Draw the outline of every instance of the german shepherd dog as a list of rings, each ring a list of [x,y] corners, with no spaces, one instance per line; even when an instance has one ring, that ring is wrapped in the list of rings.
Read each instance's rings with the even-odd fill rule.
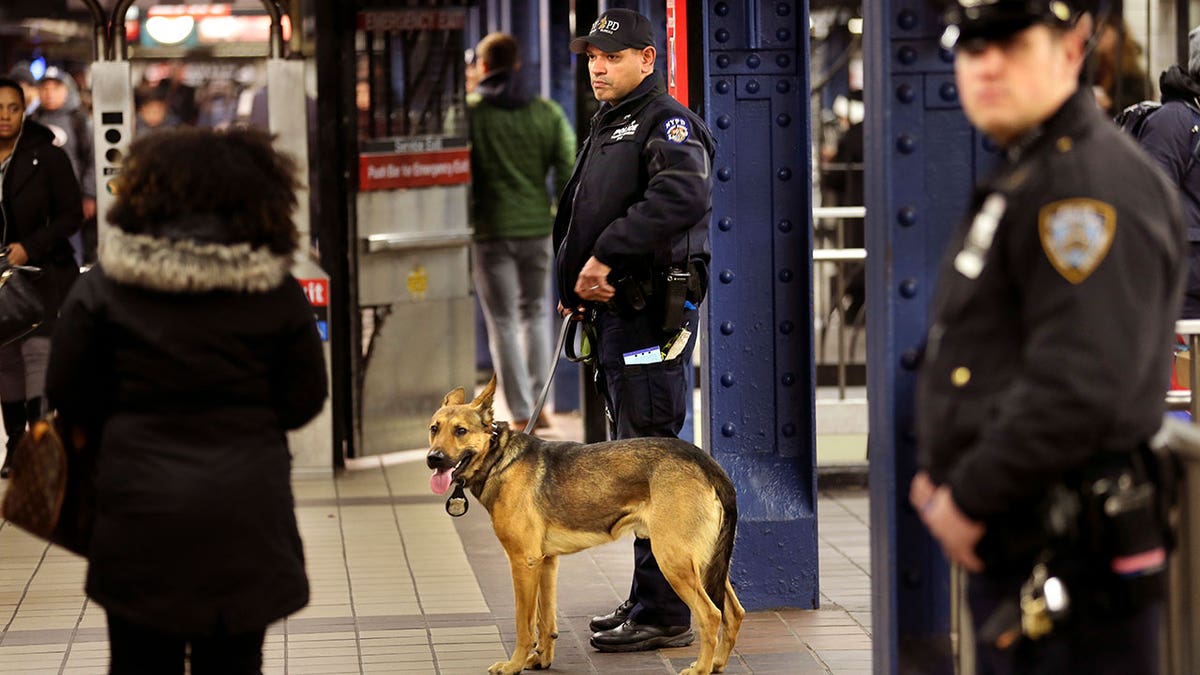
[[[692,444],[675,438],[641,438],[589,444],[547,441],[510,429],[506,422],[493,422],[495,376],[478,396],[468,404],[463,387],[450,391],[431,420],[427,465],[435,471],[431,479],[431,491],[443,495],[455,481],[470,490],[491,515],[493,528],[510,562],[515,597],[517,642],[510,660],[494,663],[487,672],[507,675],[551,666],[557,637],[556,600],[558,557],[617,539],[629,532],[648,538],[663,575],[695,616],[700,644],[699,658],[682,675],[704,675],[722,671],[731,655],[745,611],[737,599],[728,577],[738,513],[733,484],[717,462]]]

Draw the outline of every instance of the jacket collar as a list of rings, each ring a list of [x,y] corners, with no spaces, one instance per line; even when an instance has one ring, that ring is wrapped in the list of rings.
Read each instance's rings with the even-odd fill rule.
[[[646,77],[626,98],[614,105],[604,101],[593,118],[593,124],[607,124],[635,114],[658,95],[667,92],[660,74],[656,71]]]
[[[279,286],[290,271],[293,262],[290,256],[273,253],[265,247],[253,248],[246,242],[224,243],[192,238],[178,238],[128,233],[113,226],[102,240],[98,253],[99,263],[108,277],[118,282],[155,291],[178,293],[201,293],[215,291],[250,292],[264,292]]]
[[[1047,142],[1053,142],[1062,137],[1077,139],[1083,137],[1093,122],[1093,117],[1102,115],[1089,88],[1080,87],[1048,118],[1005,149],[1005,153],[1010,163],[1016,163],[1035,148]]]

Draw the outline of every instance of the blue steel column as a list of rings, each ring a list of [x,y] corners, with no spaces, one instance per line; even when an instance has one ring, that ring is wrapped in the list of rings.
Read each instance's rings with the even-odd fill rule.
[[[803,0],[705,1],[703,16],[688,16],[690,39],[702,28],[707,71],[706,116],[718,143],[714,172],[711,285],[707,313],[709,420],[704,434],[710,450],[731,475],[737,487],[740,515],[732,578],[742,601],[750,609],[788,606],[814,609],[818,603],[811,268],[811,173],[807,62],[808,8]]]
[[[952,673],[949,642],[950,600],[947,566],[939,549],[928,535],[907,500],[908,486],[915,471],[914,374],[926,328],[930,293],[948,233],[966,208],[977,158],[973,133],[959,109],[952,71],[953,55],[939,46],[940,23],[932,4],[924,0],[882,0],[865,3],[866,203],[866,241],[870,257],[867,282],[870,424],[869,448],[871,505],[874,669],[876,673]]]

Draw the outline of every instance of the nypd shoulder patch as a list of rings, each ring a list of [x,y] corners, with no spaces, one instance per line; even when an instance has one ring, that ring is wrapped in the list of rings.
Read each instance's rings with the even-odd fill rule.
[[[690,131],[688,123],[686,119],[682,117],[674,117],[667,120],[663,123],[663,128],[666,138],[672,142],[677,143],[683,143],[690,137]]]
[[[1053,202],[1041,207],[1038,220],[1040,241],[1048,259],[1061,276],[1073,284],[1079,284],[1091,275],[1107,255],[1115,236],[1116,212],[1112,205],[1102,201],[1084,198],[1075,198]]]

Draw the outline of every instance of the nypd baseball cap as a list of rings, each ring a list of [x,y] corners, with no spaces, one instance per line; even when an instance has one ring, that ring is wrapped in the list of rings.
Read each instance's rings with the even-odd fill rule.
[[[588,35],[575,38],[570,44],[571,51],[578,54],[584,53],[590,44],[605,52],[618,52],[629,48],[638,49],[654,45],[654,37],[649,19],[635,11],[627,9],[611,9],[601,14],[592,25]]]
[[[1082,0],[950,0],[942,16],[946,28],[941,40],[942,46],[948,49],[970,41],[991,41],[1004,39],[1037,23],[1064,28],[1070,27],[1081,11]]]

